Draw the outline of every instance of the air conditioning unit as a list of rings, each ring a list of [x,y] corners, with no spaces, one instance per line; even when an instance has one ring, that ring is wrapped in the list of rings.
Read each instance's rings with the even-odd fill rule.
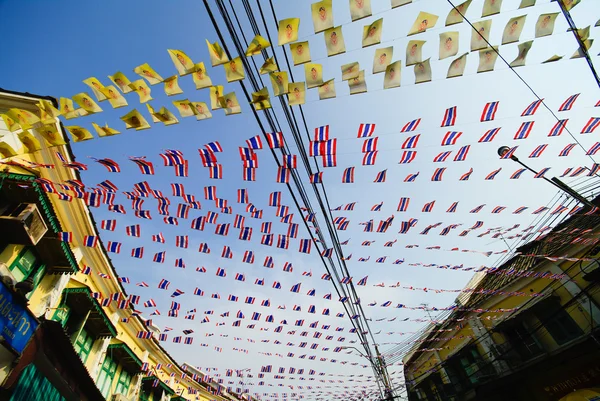
[[[35,203],[22,203],[12,207],[5,208],[0,217],[0,237],[9,243],[31,245],[36,245],[49,229]]]
[[[124,396],[125,395],[119,394],[115,394],[111,396],[111,401],[132,401]]]

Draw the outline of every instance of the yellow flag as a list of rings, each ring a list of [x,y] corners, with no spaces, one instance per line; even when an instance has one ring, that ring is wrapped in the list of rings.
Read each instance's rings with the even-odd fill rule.
[[[306,91],[304,82],[296,82],[294,83],[290,83],[288,87],[289,91],[288,96],[288,102],[290,106],[294,106],[301,105],[305,103],[305,97]]]
[[[89,94],[85,93],[80,93],[73,96],[73,100],[82,108],[89,114],[97,113],[103,111],[94,101]]]
[[[502,0],[484,0],[484,3],[482,11],[482,16],[480,17],[484,17],[500,13],[501,6],[502,4]]]
[[[521,2],[519,6],[519,9],[530,7],[535,5],[536,1],[537,0],[521,0]]]
[[[129,84],[131,89],[135,91],[139,95],[140,103],[144,103],[148,101],[152,100],[151,93],[151,89],[143,79],[139,79]]]
[[[533,42],[533,40],[525,42],[524,42],[518,45],[518,56],[510,64],[511,67],[517,67],[524,66],[525,64],[527,55],[532,46]]]
[[[490,18],[489,20],[481,21],[473,23],[473,27],[476,28],[472,31],[471,44],[471,51],[479,50],[488,47],[487,41],[489,41],[489,37],[492,21]]]
[[[245,53],[246,56],[248,57],[260,54],[263,50],[269,47],[270,47],[270,43],[264,38],[260,35],[256,35],[251,42],[248,47]]]
[[[574,54],[571,57],[571,59],[575,59],[585,57],[585,52],[579,47],[578,47]],[[584,41],[583,42],[583,47],[587,50],[592,46],[594,39],[588,39]]]
[[[502,44],[518,42],[526,20],[526,14],[518,17],[514,17],[510,19],[505,27],[502,38]]]
[[[408,33],[409,36],[412,35],[424,32],[428,29],[433,28],[436,24],[439,17],[433,14],[421,11],[418,15],[416,19]]]
[[[553,62],[555,62],[560,60],[564,57],[563,56],[553,55],[553,56],[546,60],[547,61],[542,62],[542,64]]]
[[[107,124],[105,126],[101,126],[93,122],[92,121],[92,125],[94,128],[99,137],[103,137],[112,136],[120,134],[120,131],[114,129],[109,127]]]
[[[241,113],[241,108],[236,96],[234,92],[232,92],[222,96],[219,101],[227,116],[230,115],[237,114]]]
[[[367,92],[367,86],[364,75],[364,70],[361,70],[358,76],[349,80],[348,81],[349,88],[350,92],[350,95],[353,95]]]
[[[167,49],[170,57],[174,65],[177,70],[179,75],[183,76],[192,73],[194,70],[194,64],[190,57],[186,53],[181,50],[171,49]]]
[[[273,57],[269,57],[264,63],[261,67],[259,71],[261,75],[270,73],[278,70],[278,66],[277,66]]]
[[[303,42],[295,42],[290,44],[290,50],[294,64],[295,66],[303,64],[311,61],[310,50],[308,40]]]
[[[327,51],[329,57],[346,52],[342,31],[342,27],[338,26],[327,30],[324,33],[325,42]]]
[[[539,17],[536,23],[535,30],[535,38],[542,37],[552,35],[554,28],[555,21],[559,13],[557,11],[556,13],[542,14]]]
[[[40,111],[40,119],[42,123],[47,124],[51,124],[57,121],[55,119],[61,115],[60,111],[54,107],[53,103],[48,100],[44,99],[40,99],[37,105]]]
[[[265,87],[260,90],[252,93],[252,99],[251,103],[254,105],[256,110],[263,110],[272,107],[270,102],[268,89]]]
[[[418,40],[412,40],[408,42],[406,52],[406,63],[405,61],[406,66],[410,66],[420,62],[422,62],[422,48],[426,41]]]
[[[194,113],[196,116],[197,120],[202,120],[212,118],[212,113],[211,113],[209,108],[205,102],[191,102]]]
[[[183,100],[176,100],[172,101],[173,104],[177,109],[181,116],[182,117],[187,117],[192,116],[194,115],[194,111],[190,102],[187,98]]]
[[[391,0],[391,8],[395,8],[406,5],[412,3],[412,0]]]
[[[229,61],[227,54],[223,50],[218,42],[211,44],[207,39],[206,41],[212,66],[216,66],[224,64]]]
[[[318,87],[319,99],[322,100],[333,98],[337,97],[336,96],[335,88],[333,79],[332,79],[325,82],[321,85]]]
[[[349,0],[349,5],[352,21],[354,21],[371,16],[372,15],[371,6],[371,0]]]
[[[83,81],[86,85],[88,85],[94,94],[98,101],[102,101],[106,100],[106,96],[103,94],[102,90],[104,87],[97,78],[93,77],[91,77]]]
[[[66,143],[62,136],[58,131],[55,124],[50,124],[48,125],[44,125],[35,129],[36,132],[40,135],[47,141],[50,146],[54,146],[65,145]]]
[[[120,117],[121,120],[124,121],[126,125],[126,129],[144,130],[150,128],[150,126],[146,119],[135,109],[134,109],[128,113],[124,116]]]
[[[459,41],[459,31],[454,31],[452,32],[445,32],[440,34],[439,57],[440,60],[444,59],[448,57],[454,56],[458,53]]]
[[[111,85],[105,86],[102,90],[102,92],[106,97],[113,108],[118,108],[123,107],[128,105],[126,100],[116,88],[115,86]]]
[[[20,125],[22,129],[29,129],[38,123],[40,123],[40,119],[36,115],[29,111],[17,108],[12,108],[7,110],[6,114]]]
[[[351,62],[353,63],[346,64],[341,66],[342,78],[342,80],[346,80],[358,77],[359,71],[360,71],[360,67],[358,62]]]
[[[445,22],[445,26],[448,26],[460,23],[464,20],[462,15],[466,15],[465,14],[470,5],[472,0],[468,0],[455,7],[451,9],[447,17]]]
[[[576,32],[577,36],[582,40],[580,41],[585,41],[589,38],[590,30],[590,26],[585,27],[587,28],[577,29]]]
[[[122,72],[118,72],[113,75],[108,76],[111,81],[125,94],[130,92],[133,90],[128,86],[131,82]]]
[[[270,78],[274,94],[274,96],[280,96],[288,93],[288,86],[289,84],[288,73],[285,71],[281,72],[274,72],[270,74]]]
[[[245,78],[245,72],[243,67],[243,63],[241,57],[236,57],[224,65],[225,74],[228,82],[233,82],[241,80]]]
[[[145,63],[141,65],[134,68],[134,72],[143,78],[147,80],[150,85],[154,85],[163,82],[163,78],[154,70],[150,67],[148,63]]]
[[[214,110],[219,109],[221,108],[220,104],[219,99],[223,94],[224,87],[219,85],[217,86],[211,86],[209,89],[210,98],[211,104],[211,109]]]
[[[19,153],[10,145],[6,142],[0,142],[0,159],[3,159],[13,157],[18,155]]]
[[[401,83],[401,61],[396,61],[396,62],[389,64],[385,71],[384,82],[384,89],[388,89],[398,87],[400,87]]]
[[[162,107],[157,113],[150,104],[146,103],[146,105],[154,123],[161,122],[166,126],[167,126],[179,123],[179,121],[175,115],[169,111],[166,107]]]
[[[384,72],[389,64],[390,64],[393,57],[393,46],[388,47],[376,49],[374,57],[373,66],[373,74]]]
[[[86,129],[80,126],[66,126],[65,128],[70,132],[73,138],[74,142],[79,142],[88,140],[93,139],[93,137],[91,133]]]
[[[195,64],[194,69],[193,76],[192,74],[193,81],[197,89],[201,89],[206,88],[212,86],[212,81],[210,77],[206,73],[206,69],[204,64],[205,63],[202,62]]]
[[[79,117],[79,112],[75,109],[74,104],[72,99],[68,98],[61,97],[59,100],[61,114],[68,120],[74,118]]]
[[[453,60],[448,69],[447,78],[452,78],[462,76],[464,72],[466,65],[467,57],[469,53],[465,53],[454,60]]]
[[[0,114],[0,118],[1,117],[7,129],[12,132],[17,131],[20,127],[19,123],[17,121],[7,114]]]
[[[305,76],[307,88],[313,88],[319,86],[323,83],[322,76],[322,65],[314,63],[308,63],[304,64]]]
[[[431,81],[432,77],[432,73],[430,63],[430,59],[423,61],[414,65],[415,80],[415,84],[427,82]]]
[[[487,48],[479,51],[479,64],[477,72],[480,73],[484,72],[493,71],[498,55],[494,49],[498,49],[495,47],[493,48]]]
[[[32,153],[41,150],[41,144],[29,131],[25,130],[17,134],[20,141],[23,145],[25,153]]]
[[[567,11],[569,11],[574,7],[580,3],[580,0],[558,0],[561,1]]]
[[[326,30],[333,27],[333,19],[332,0],[324,0],[311,4],[311,12],[314,28],[314,33],[318,33]]]
[[[178,82],[178,77],[179,76],[176,75],[169,77],[164,80],[164,89],[167,96],[171,96],[183,93],[183,90],[179,87]]]
[[[278,30],[278,44],[281,46],[298,40],[298,32],[300,20],[299,18],[290,18],[279,21]]]
[[[380,18],[369,25],[363,26],[362,48],[367,47],[372,45],[379,44],[381,41],[382,28],[383,22],[383,18]]]

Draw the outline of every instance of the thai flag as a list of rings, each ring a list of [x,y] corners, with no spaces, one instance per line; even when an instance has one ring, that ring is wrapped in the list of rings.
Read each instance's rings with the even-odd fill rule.
[[[507,151],[502,157],[501,155],[501,159],[510,159],[514,154],[515,153],[518,146],[515,146]]]
[[[521,115],[522,117],[526,116],[530,116],[534,114],[542,103],[544,99],[540,99],[533,102],[525,109]]]
[[[499,168],[499,169],[493,171],[486,176],[485,180],[493,180],[501,170],[503,168]]]
[[[273,258],[270,256],[266,256],[263,266],[268,268],[272,268],[274,267]]]
[[[220,142],[214,141],[216,142],[211,142],[207,144],[204,145],[204,147],[208,150],[212,152],[218,153],[223,151],[221,145],[218,143]]]
[[[256,179],[256,168],[250,167],[243,167],[243,177],[242,177],[244,181],[255,181]]]
[[[420,138],[420,134],[418,134],[408,138],[403,142],[402,149],[411,149],[415,148],[418,144],[419,138]]]
[[[441,145],[443,146],[454,145],[458,139],[462,134],[462,132],[452,131],[448,131],[442,140]]]
[[[301,239],[300,241],[299,252],[303,253],[310,254],[311,248],[311,240],[309,239]]]
[[[377,149],[378,141],[378,137],[374,137],[376,138],[370,138],[365,140],[362,147],[362,153],[366,153],[374,151],[378,150]]]
[[[188,165],[188,161],[184,159],[184,163],[174,166],[175,174],[178,177],[188,177],[189,168]]]
[[[566,111],[570,110],[573,106],[580,94],[576,94],[572,95],[563,102],[558,111]]]
[[[185,337],[184,340],[184,344],[191,345],[193,341],[193,338],[191,337]]]
[[[442,119],[441,127],[445,127],[452,126],[456,123],[457,106],[454,106],[447,109],[446,109],[443,120]]]
[[[296,238],[298,233],[298,229],[299,225],[295,223],[291,223],[290,225],[289,223],[288,229],[287,236],[292,238]]]
[[[216,186],[206,186],[208,187],[204,187],[204,195],[206,200],[214,200],[217,198],[216,191]]]
[[[450,151],[446,151],[439,154],[435,157],[434,156],[433,162],[445,162],[452,152]]]
[[[336,167],[337,165],[337,155],[335,154],[327,154],[322,157],[323,164],[322,164],[324,168],[331,167]]]
[[[291,272],[293,271],[293,267],[292,263],[288,262],[285,262],[283,267],[283,271],[286,272]]]
[[[494,141],[493,140],[500,130],[502,128],[494,128],[489,130],[477,141],[481,143],[488,142]]]
[[[456,162],[458,161],[462,161],[466,160],[466,158],[470,149],[470,145],[465,145],[458,150],[454,158],[455,163]]]
[[[586,155],[595,155],[600,149],[600,142],[596,142],[592,147],[590,147],[586,153]]]
[[[297,156],[295,155],[283,155],[283,167],[286,168],[292,169],[293,168],[297,168]]]
[[[324,156],[329,155],[335,155],[337,152],[337,139],[334,138],[323,142],[321,142],[321,146],[320,155]]]
[[[99,237],[86,235],[85,237],[84,235],[84,240],[83,242],[85,247],[96,247],[98,243],[98,238]]]
[[[300,320],[296,320],[295,325],[296,326],[300,327],[303,326],[303,325],[305,321],[302,319]]]
[[[251,315],[251,320],[256,321],[260,320],[261,314],[257,312],[253,312],[252,317]]]
[[[419,119],[414,120],[409,122],[402,128],[401,132],[411,132],[415,130],[417,128],[421,121],[420,117]]]
[[[373,182],[376,183],[384,183],[386,179],[387,173],[387,169],[378,173],[376,177]]]
[[[158,285],[158,288],[161,289],[167,290],[170,283],[170,282],[162,278]]]
[[[323,150],[324,150],[324,141],[310,141],[309,144],[309,156],[313,157],[317,156],[321,156],[325,154]]]
[[[176,215],[176,217],[180,218],[187,219],[189,214],[189,206],[188,206],[184,204],[179,204],[178,207]]]
[[[198,267],[197,266],[196,271],[202,273],[206,273],[206,271],[207,271],[205,267]]]
[[[217,160],[216,155],[212,152],[205,149],[197,149],[199,150],[199,154],[201,158],[203,166],[206,167],[212,167],[216,165],[217,165]],[[172,164],[176,166],[177,163]]]
[[[144,331],[138,331],[136,335],[136,338],[143,339],[151,339],[153,334],[152,332]]]
[[[272,286],[272,288],[277,289],[281,289],[282,287],[280,282],[275,281]]]
[[[278,169],[276,181],[278,183],[289,183],[290,175],[291,170],[287,168],[280,166]]]
[[[448,208],[446,212],[449,213],[455,213],[457,209],[458,203],[460,202],[453,202],[453,204]]]
[[[163,220],[165,224],[173,225],[177,226],[178,225],[178,221],[177,218],[173,217],[165,217]]]
[[[592,117],[586,124],[583,128],[581,132],[581,134],[585,134],[592,133],[599,125],[600,127],[600,117]]]
[[[245,251],[244,255],[243,256],[242,262],[245,263],[253,264],[254,262],[254,255],[252,251]]]
[[[245,276],[243,274],[237,273],[236,274],[235,279],[236,281],[240,281],[245,282]]]
[[[143,306],[146,307],[156,307],[156,304],[154,300],[152,299],[147,300],[149,301],[144,302]]]
[[[359,126],[357,138],[363,138],[370,137],[374,132],[376,125],[374,124],[360,124]]]
[[[171,183],[172,193],[173,191],[173,196],[178,196],[183,197],[185,194],[185,192],[183,184],[177,183]]]
[[[444,170],[445,172],[446,168],[437,168],[434,172],[432,176],[431,181],[442,181]]]
[[[417,153],[416,151],[403,151],[402,157],[401,158],[399,162],[399,164],[408,164],[412,162],[416,157]]]
[[[156,253],[154,256],[153,261],[159,263],[163,263],[165,259],[166,253],[166,251],[164,251],[162,252]]]
[[[566,127],[566,125],[569,120],[568,119],[564,119],[556,122],[552,129],[550,131],[547,137],[551,137],[560,136]]]
[[[502,206],[498,206],[494,208],[491,212],[493,214],[498,214],[502,212],[502,211],[506,209],[506,207]]]
[[[226,271],[224,269],[220,268],[218,268],[216,274],[217,276],[222,277],[226,277]]]
[[[247,241],[251,240],[252,234],[252,228],[250,227],[242,227],[240,231],[239,238],[240,240],[244,240]]]
[[[495,102],[490,102],[486,104],[483,110],[480,121],[482,122],[495,120],[494,119],[498,108],[499,102],[497,101],[493,101]]]
[[[223,236],[227,236],[228,234],[230,224],[228,223],[226,224],[217,224],[215,231],[215,234]]]
[[[481,205],[480,205],[470,211],[469,213],[473,213],[474,214],[478,213],[482,210],[485,205],[485,204]]]
[[[255,285],[265,286],[264,285],[264,279],[257,279],[259,278],[255,279]]]
[[[120,253],[121,243],[117,242],[109,241],[107,245],[107,251],[113,253]]]
[[[175,267],[184,268],[186,267],[184,262],[182,258],[177,258],[175,261]]]
[[[288,236],[279,234],[278,236],[277,247],[281,249],[288,249],[289,245],[289,238]]]
[[[354,167],[350,167],[345,169],[342,178],[342,183],[353,183],[354,181],[354,172],[355,168]]]
[[[154,175],[154,168],[152,163],[148,161],[144,160],[144,157],[130,157],[130,160],[137,164],[142,174],[147,175]]]
[[[220,164],[218,164],[214,166],[209,168],[209,178],[212,179],[222,179],[223,172],[222,171],[222,165]]]
[[[259,135],[258,135],[246,140],[246,141],[248,148],[253,149],[262,149],[263,147],[261,139]]]
[[[422,211],[422,212],[426,213],[427,212],[431,212],[433,209],[435,203],[435,199],[434,201],[427,203],[423,206]]]
[[[109,172],[113,172],[117,173],[121,171],[119,165],[114,160],[106,158],[102,159],[99,159],[91,158],[95,161],[101,164],[106,167]]]
[[[270,300],[266,299],[268,300],[264,300],[261,302],[261,306],[266,307],[270,307],[271,305]]]
[[[98,186],[104,189],[109,192],[116,192],[118,189],[118,187],[110,181],[109,180],[105,180],[98,184]]]
[[[176,247],[184,248],[188,248],[188,236],[186,235],[182,236],[177,236],[175,237],[176,241]]]
[[[289,207],[287,206],[279,205],[277,207],[275,215],[279,217],[284,217],[288,215],[289,213]]]
[[[314,140],[317,141],[325,141],[329,139],[329,125],[319,127],[315,128],[314,135]]]
[[[200,230],[200,231],[204,230],[206,219],[203,215],[202,217],[197,218],[192,220],[191,224],[191,228],[196,230]]]
[[[546,149],[548,145],[546,144],[541,144],[543,145],[538,145],[532,152],[529,156],[529,158],[536,158],[540,156]]]
[[[142,258],[143,256],[143,252],[144,248],[142,247],[138,247],[140,248],[133,248],[131,252],[131,256],[137,258]]]
[[[379,204],[374,205],[371,209],[371,211],[381,211],[381,209],[383,205],[384,202],[383,201]]]
[[[243,204],[249,203],[248,202],[248,190],[246,189],[238,189],[237,192],[237,202]]]
[[[177,289],[171,294],[171,296],[172,298],[177,297],[185,293],[184,292],[184,291]],[[173,304],[177,304],[177,310],[179,310],[179,305],[177,303],[173,302],[171,303]],[[172,305],[171,309],[174,309]]]
[[[265,133],[267,141],[268,144],[271,149],[284,147],[283,146],[284,144],[284,140],[282,132],[277,132],[273,133]]]
[[[293,285],[290,290],[290,292],[298,293],[300,292],[301,284],[302,283],[298,283],[294,285]]]
[[[232,259],[233,255],[232,251],[231,251],[230,247],[225,245],[223,248],[222,252],[221,257],[224,258]]]
[[[366,153],[365,153],[363,158],[362,165],[373,165],[375,164],[378,152],[379,151],[374,151]]]
[[[311,174],[309,178],[311,184],[323,183],[322,182],[322,180],[323,172],[318,172],[320,173]]]
[[[71,243],[73,239],[73,235],[72,232],[59,232],[58,235],[58,239],[62,242]]]
[[[204,291],[198,288],[195,288],[194,293],[194,295],[203,296],[204,296]]]
[[[518,130],[515,135],[514,138],[516,140],[522,139],[526,139],[531,132],[532,129],[534,124],[534,121],[530,121],[526,122],[523,122]]]
[[[261,240],[261,244],[263,245],[272,246],[273,242],[273,238],[274,234],[266,234],[262,236]]]
[[[247,296],[245,300],[245,303],[248,304],[254,304],[255,300],[255,297],[251,297]]]

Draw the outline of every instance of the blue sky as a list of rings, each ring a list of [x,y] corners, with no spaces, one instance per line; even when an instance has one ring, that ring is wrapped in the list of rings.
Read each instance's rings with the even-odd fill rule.
[[[575,140],[567,133],[552,139],[546,135],[557,120],[542,106],[532,118],[519,116],[536,97],[499,59],[494,72],[476,74],[478,54],[470,54],[464,78],[444,79],[451,59],[437,60],[438,34],[450,30],[460,31],[459,55],[469,50],[470,28],[465,23],[444,29],[443,24],[450,7],[447,3],[424,0],[391,11],[387,1],[373,1],[373,17],[351,23],[346,0],[334,0],[334,23],[342,25],[347,53],[327,59],[322,34],[313,35],[309,1],[274,1],[277,19],[301,17],[299,40],[309,40],[313,62],[323,63],[325,79],[335,79],[337,99],[320,101],[315,88],[308,91],[304,111],[309,129],[329,124],[331,136],[338,139],[338,167],[324,169],[324,183],[332,207],[357,201],[355,212],[332,212],[351,220],[349,230],[338,233],[341,240],[351,239],[343,252],[353,255],[348,265],[354,280],[369,275],[369,286],[357,288],[368,316],[373,319],[398,317],[394,322],[371,322],[378,343],[400,342],[409,337],[396,334],[417,331],[424,323],[398,320],[427,317],[422,311],[379,307],[387,300],[415,307],[424,302],[437,307],[449,306],[457,294],[372,287],[376,283],[443,289],[461,289],[473,273],[408,265],[413,263],[491,267],[502,255],[425,250],[427,246],[497,252],[508,248],[502,240],[475,236],[492,227],[529,226],[535,220],[531,211],[550,202],[557,192],[547,183],[526,174],[520,180],[508,180],[517,165],[497,158],[496,150],[499,145],[519,146],[518,155],[534,168],[552,167],[548,176],[560,175],[566,167],[590,166],[592,162],[579,147],[568,157],[558,158],[559,150]],[[317,360],[264,356],[261,352],[302,354],[301,348],[284,346],[289,341],[297,345],[302,338],[272,333],[275,325],[263,322],[268,313],[291,324],[298,319],[344,327],[345,346],[352,340],[347,319],[320,316],[320,309],[342,310],[338,302],[322,300],[322,295],[334,291],[329,283],[319,279],[324,270],[314,248],[311,256],[298,253],[298,240],[293,240],[288,251],[260,246],[260,220],[250,218],[236,201],[237,188],[248,188],[250,201],[265,212],[264,221],[274,221],[273,233],[286,234],[287,228],[267,205],[269,192],[283,191],[283,204],[290,206],[301,229],[297,239],[309,237],[284,185],[275,183],[276,165],[268,149],[260,150],[256,182],[243,182],[238,147],[260,132],[249,105],[242,101],[242,114],[226,117],[217,109],[210,120],[179,118],[180,124],[168,128],[156,123],[148,131],[126,131],[118,118],[135,107],[151,120],[135,94],[128,94],[129,107],[113,110],[107,102],[100,103],[103,113],[62,122],[91,128],[91,121],[119,129],[123,134],[72,145],[77,160],[90,166],[81,176],[90,187],[108,178],[124,192],[143,180],[170,197],[172,215],[180,201],[171,195],[170,183],[179,182],[202,203],[202,211],[194,211],[176,227],[163,224],[153,197],[146,200],[144,208],[152,211],[153,221],[137,219],[123,195],[116,200],[127,208],[127,215],[109,213],[104,206],[94,210],[95,220],[118,219],[116,232],[101,232],[103,240],[123,242],[121,254],[111,255],[119,274],[132,279],[127,292],[154,299],[163,315],[152,318],[161,327],[174,327],[165,346],[178,360],[204,368],[246,368],[258,373],[262,365],[303,367],[336,375],[369,374],[359,356],[316,352]],[[0,88],[62,97],[90,91],[81,81],[93,75],[108,85],[107,76],[121,70],[134,81],[133,67],[147,62],[165,78],[176,73],[166,49],[182,49],[196,62],[209,62],[204,39],[218,40],[201,1],[183,1],[167,5],[158,1],[89,3],[73,2],[1,1],[0,14],[26,17],[5,19],[0,30],[6,38],[19,32],[18,46],[10,47],[10,61],[0,64]],[[597,139],[597,133],[585,136],[578,133],[590,117],[598,115],[599,91],[584,60],[568,60],[577,47],[563,17],[558,17],[554,36],[536,39],[525,67],[516,69],[554,112],[569,95],[581,93],[572,111],[556,114],[569,119],[568,128],[587,150]],[[433,82],[415,85],[412,67],[402,67],[402,88],[382,90],[383,74],[370,74],[375,48],[394,45],[394,60],[403,60],[407,41],[413,39],[427,40],[422,58],[432,57]],[[219,198],[229,199],[234,215],[219,214],[219,222],[231,222],[238,212],[255,231],[249,243],[237,240],[238,230],[231,227],[228,238],[216,236],[210,224],[203,233],[189,230],[190,220],[217,208],[203,197],[203,187],[216,184]],[[499,43],[504,26],[511,17],[529,13],[521,41],[533,39],[537,15],[558,10],[557,4],[539,0],[536,7],[518,11],[519,0],[505,0],[500,14],[493,17],[491,43]],[[160,84],[152,86],[153,108],[166,106],[175,112],[170,100],[185,99],[209,102],[207,89],[196,91],[189,76],[178,80],[184,94],[168,99]],[[362,166],[361,141],[355,137],[360,123],[375,123],[380,151],[375,166]],[[223,180],[210,180],[196,150],[211,141],[219,141],[225,152],[216,155],[223,166]],[[420,117],[418,157],[409,165],[399,165],[402,144],[409,134],[399,132],[404,123]],[[356,60],[366,70],[368,93],[350,96],[339,66]],[[180,149],[190,164],[188,178],[174,177],[173,167],[163,167],[158,154],[165,149]],[[439,128],[445,109],[457,105],[457,123],[450,129],[464,132],[456,145],[442,148],[439,142],[449,128]],[[364,49],[359,48],[363,25],[384,17],[382,44]],[[441,16],[433,30],[407,39],[406,34],[420,10]],[[299,392],[309,399],[337,388],[303,389],[276,386],[283,381],[267,380],[274,387],[258,386],[255,378],[251,392]],[[262,321],[254,330],[230,327],[234,318],[220,319],[217,314],[241,310],[245,313],[244,328],[252,311],[262,312]],[[599,7],[588,0],[573,9],[573,17],[579,26],[594,25]],[[473,145],[466,161],[432,164],[434,155],[469,144]],[[385,234],[364,233],[359,223],[373,219],[376,224],[394,214],[394,224]],[[227,302],[228,294],[272,300],[271,309]],[[225,85],[225,93],[233,91],[243,100],[239,83],[227,84],[221,66],[208,71],[214,83]],[[146,156],[155,164],[155,176],[142,175],[128,156]],[[186,292],[176,300],[183,305],[179,319],[165,317],[175,287]],[[478,122],[484,104],[497,100],[501,102],[494,122]],[[109,157],[121,164],[122,173],[110,173],[87,157]],[[513,135],[523,121],[536,120],[529,139],[514,142]],[[195,345],[172,344],[171,338],[192,327]],[[503,127],[492,143],[476,143],[485,130]],[[195,287],[222,295],[221,301],[192,296]],[[356,166],[355,184],[341,184],[343,169]],[[474,0],[466,16],[473,21],[480,20],[481,0]],[[190,248],[185,250],[174,247],[174,235],[190,235]],[[517,53],[517,43],[500,47],[500,52],[510,63]],[[409,234],[398,234],[401,220],[419,219]],[[486,223],[483,228],[462,238],[458,234],[480,219]],[[141,224],[142,238],[126,237],[125,226]],[[261,1],[272,37],[276,28],[267,2]],[[429,181],[435,167],[448,167],[442,182]],[[526,158],[542,142],[550,145],[540,159]],[[409,212],[396,212],[399,197],[411,197]],[[336,384],[285,380],[285,385],[331,386]],[[152,263],[152,254],[167,250],[167,261],[162,265]],[[130,248],[145,246],[143,260],[129,258]],[[254,265],[239,263],[245,250],[255,251]],[[225,260],[219,256],[225,243],[233,249],[234,260]],[[317,361],[322,356],[354,362],[357,366]],[[445,238],[437,234],[448,224],[462,224]],[[162,232],[168,242],[164,245],[151,242],[151,235]],[[172,281],[168,291],[160,291],[156,286],[162,277]],[[387,168],[386,183],[372,183],[377,173]],[[266,255],[275,257],[275,270],[262,267]],[[484,181],[485,175],[502,166],[502,171],[494,181]],[[233,2],[246,31],[249,27],[240,4]],[[554,54],[567,56],[561,62],[539,64]],[[283,134],[293,153],[297,151],[288,127]],[[204,310],[215,310],[210,323],[200,324]],[[443,222],[427,236],[417,234],[426,226]],[[195,321],[183,320],[184,311],[197,308]],[[201,241],[210,245],[210,255],[196,252]],[[304,80],[302,65],[292,69],[296,81]],[[475,169],[469,181],[459,182],[457,178],[471,168]],[[406,174],[420,172],[417,182],[403,183]],[[423,204],[436,200],[432,213],[421,213]],[[290,286],[302,281],[302,294],[290,294]],[[187,269],[174,268],[174,258],[184,258]],[[284,344],[265,347],[261,339],[280,340]],[[280,122],[284,122],[279,101],[272,101]],[[444,213],[454,201],[460,202],[456,214]],[[214,277],[218,266],[227,269],[227,278]],[[531,208],[520,216],[511,214],[519,205]],[[281,272],[285,261],[295,265],[292,273]],[[236,272],[246,274],[246,283],[233,281]],[[254,278],[266,278],[266,287],[254,286]],[[487,207],[477,215],[468,212],[482,203]],[[502,214],[490,214],[494,206],[507,206]],[[274,279],[282,283],[282,291],[269,288]],[[308,305],[316,305],[317,315],[306,314]],[[393,248],[383,248],[384,242],[398,239]],[[304,295],[311,287],[317,289],[315,298]],[[341,345],[319,339],[321,347]],[[299,173],[308,188],[307,173],[301,168]],[[149,283],[149,288],[134,287],[139,280]],[[382,211],[370,212],[371,207],[382,202]],[[208,273],[196,273],[196,266],[206,266]],[[590,49],[597,64],[597,44]],[[293,305],[302,305],[302,312],[291,312]],[[304,271],[313,271],[312,279],[300,275]],[[385,264],[374,263],[381,256],[387,256]],[[406,259],[403,265],[392,265],[395,259]],[[282,64],[282,48],[274,47]],[[312,204],[316,204],[313,191],[309,189]],[[359,244],[375,240],[369,248]],[[417,244],[420,248],[406,249],[408,244]],[[359,257],[370,258],[369,262],[358,262]],[[286,305],[286,311],[277,310],[277,305]],[[365,306],[376,300],[378,307]]]

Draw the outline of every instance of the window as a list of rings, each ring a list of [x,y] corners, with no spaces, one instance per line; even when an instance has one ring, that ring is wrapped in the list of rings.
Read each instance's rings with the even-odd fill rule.
[[[539,319],[558,345],[564,344],[572,340],[577,338],[583,334],[581,329],[565,309],[564,307],[559,304],[555,304],[555,307],[540,308],[536,313]]]
[[[132,375],[124,369],[122,368],[120,373],[114,393],[117,394],[127,395],[131,383],[132,377]]]
[[[101,392],[104,397],[108,398],[117,367],[117,363],[108,355],[106,355],[99,374],[97,381],[97,385]]]
[[[538,342],[533,333],[529,333],[523,322],[518,322],[512,327],[508,328],[505,332],[510,344],[514,349],[520,358],[524,361],[526,361],[542,353],[543,350],[541,346]]]
[[[141,389],[139,397],[139,401],[149,401],[150,397],[148,393],[143,389]]]
[[[9,268],[16,280],[20,282],[29,277],[30,275],[38,273],[36,268],[40,265],[39,261],[37,256],[31,247],[25,247],[18,256],[13,262]],[[34,282],[35,286],[38,284]],[[36,277],[34,277],[35,282]]]
[[[85,329],[81,329],[81,330],[77,336],[74,340],[74,347],[76,352],[79,356],[83,363],[85,364],[89,356],[94,341],[92,337]]]

